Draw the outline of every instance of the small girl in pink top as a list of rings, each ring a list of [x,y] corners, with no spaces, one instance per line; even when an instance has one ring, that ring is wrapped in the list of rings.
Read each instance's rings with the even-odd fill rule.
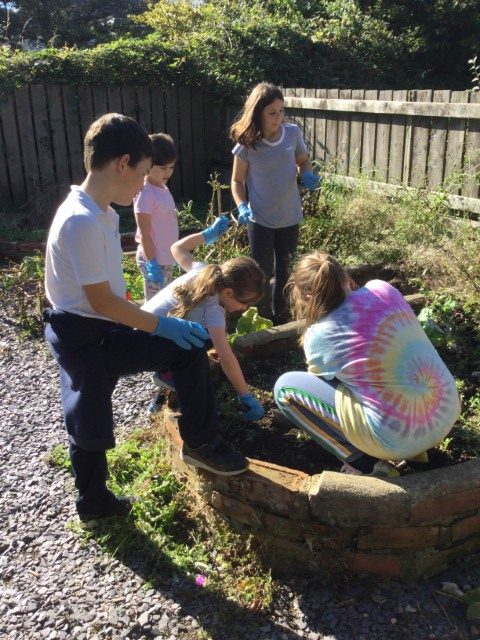
[[[177,219],[174,200],[166,184],[173,173],[177,155],[173,140],[168,134],[158,133],[149,136],[153,144],[152,167],[146,179],[142,190],[134,200],[134,211],[137,224],[137,229],[135,239],[139,243],[136,256],[137,263],[144,279],[144,290],[145,300],[149,300],[172,280],[172,273],[175,262],[170,249],[172,244],[178,240],[179,236]]]

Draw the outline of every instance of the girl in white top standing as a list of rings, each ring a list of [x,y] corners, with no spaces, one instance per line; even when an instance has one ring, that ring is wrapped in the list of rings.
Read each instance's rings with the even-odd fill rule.
[[[153,150],[152,167],[145,181],[144,187],[134,200],[134,211],[137,223],[136,240],[138,244],[136,259],[144,280],[144,294],[146,301],[171,281],[174,262],[170,247],[179,237],[178,223],[176,213],[175,202],[168,188],[167,183],[173,173],[177,155],[173,140],[168,134],[158,133],[149,136],[153,144]]]
[[[213,242],[226,232],[228,225],[228,218],[223,216],[216,219],[212,226],[199,233],[191,234],[173,244],[171,248],[175,260],[186,273],[173,281],[143,305],[142,309],[160,317],[173,316],[199,322],[207,330],[218,356],[222,369],[236,391],[238,399],[244,409],[243,418],[250,421],[262,418],[265,412],[262,406],[251,392],[246,382],[239,363],[227,339],[226,324],[226,314],[246,311],[248,307],[256,303],[262,294],[264,285],[264,274],[255,261],[248,257],[233,258],[221,264],[208,265],[195,261],[191,252],[196,246]],[[159,378],[161,385],[168,387],[168,372],[160,372]]]
[[[288,278],[292,258],[298,244],[299,224],[303,217],[300,197],[297,184],[298,171],[305,187],[311,190],[318,188],[320,179],[313,171],[306,146],[299,128],[294,124],[284,123],[284,99],[281,90],[273,84],[262,82],[256,86],[248,97],[239,119],[230,127],[230,136],[237,143],[232,152],[234,157],[231,187],[233,197],[238,209],[238,223],[247,225],[251,254],[265,273],[266,279],[265,293],[259,309],[261,315],[271,318],[278,324],[288,319],[288,310],[283,291]],[[274,279],[272,292],[269,287],[272,275]]]

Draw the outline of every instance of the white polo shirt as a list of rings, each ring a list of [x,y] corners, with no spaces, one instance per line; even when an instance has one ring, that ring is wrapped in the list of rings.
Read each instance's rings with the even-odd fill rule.
[[[105,319],[110,319],[95,312],[84,293],[83,286],[108,281],[114,294],[125,299],[126,289],[122,266],[122,253],[119,229],[119,215],[110,207],[105,212],[85,193],[77,186],[72,186],[71,191],[64,202],[58,208],[50,229],[47,243],[45,263],[45,281],[46,295],[54,308],[82,316]]]

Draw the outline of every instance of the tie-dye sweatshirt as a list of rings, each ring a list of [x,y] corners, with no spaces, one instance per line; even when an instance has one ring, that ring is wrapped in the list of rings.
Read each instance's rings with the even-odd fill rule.
[[[449,432],[460,412],[460,403],[454,379],[424,332],[411,308],[396,289],[384,281],[373,280],[348,296],[342,304],[307,330],[304,345],[309,371],[328,379],[336,378],[341,381],[336,392],[336,409],[346,436],[357,446],[371,455],[382,458],[397,459],[413,457],[440,442]]]

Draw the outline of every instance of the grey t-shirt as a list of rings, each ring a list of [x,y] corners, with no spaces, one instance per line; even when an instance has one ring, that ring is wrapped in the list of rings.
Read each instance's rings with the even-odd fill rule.
[[[159,317],[163,317],[167,316],[170,310],[178,303],[174,293],[176,287],[196,277],[199,273],[206,265],[200,262],[195,262],[191,270],[176,279],[162,289],[142,306],[142,309],[154,314]],[[225,328],[226,324],[225,317],[225,312],[218,302],[218,295],[207,297],[188,313],[185,319],[199,323],[207,329],[210,327],[218,327]]]
[[[299,223],[302,219],[302,207],[296,179],[297,173],[296,157],[308,153],[307,149],[300,130],[296,124],[283,123],[280,140],[272,143],[262,139],[256,143],[255,149],[238,144],[233,148],[232,153],[248,163],[247,183],[249,202],[253,215],[253,221],[263,226],[271,228],[279,228],[291,226]]]

